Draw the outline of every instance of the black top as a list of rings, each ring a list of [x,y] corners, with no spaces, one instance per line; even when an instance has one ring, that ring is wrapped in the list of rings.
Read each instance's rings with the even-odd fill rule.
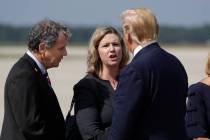
[[[74,87],[75,109],[75,111],[78,127],[82,136],[84,140],[91,139],[98,140],[102,140],[107,139],[107,135],[108,129],[109,128],[111,124],[112,110],[112,102],[114,90],[110,84],[110,82],[106,80],[103,80],[94,75],[89,74],[86,76],[77,83]]]
[[[210,138],[210,96],[210,86],[200,82],[199,82],[190,86],[188,93],[187,110],[186,117],[186,126],[189,137],[193,138],[200,137],[206,137]]]

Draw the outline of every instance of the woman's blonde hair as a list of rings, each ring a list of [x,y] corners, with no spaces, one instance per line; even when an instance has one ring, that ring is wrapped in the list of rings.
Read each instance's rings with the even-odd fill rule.
[[[98,51],[98,47],[100,42],[103,38],[105,35],[109,34],[113,34],[117,35],[120,41],[120,44],[122,48],[122,59],[120,63],[120,67],[121,69],[123,65],[127,64],[127,63],[129,59],[129,55],[127,50],[125,46],[122,38],[120,34],[114,27],[110,26],[106,26],[104,27],[100,27],[96,28],[96,29],[92,35],[89,44],[87,60],[87,73],[91,73],[94,74],[99,75],[102,69],[102,64]]]
[[[138,8],[134,9],[130,9],[123,12],[121,16],[123,24],[123,30],[124,32],[128,32],[131,34],[132,40],[139,44],[140,44],[145,41],[157,40],[159,31],[159,26],[157,22],[157,20],[155,16],[152,12],[152,11],[146,8]]]

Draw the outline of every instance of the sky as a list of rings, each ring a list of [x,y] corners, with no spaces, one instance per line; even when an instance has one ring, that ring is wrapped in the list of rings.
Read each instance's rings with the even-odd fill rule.
[[[121,12],[129,8],[144,7],[151,9],[156,16],[160,25],[190,26],[198,26],[208,24],[210,24],[210,0],[0,0],[0,23],[14,25],[18,26],[22,26],[34,24],[39,21],[43,19],[50,19],[55,20],[59,22],[74,26],[87,25],[89,26],[94,25],[121,25],[120,18]]]

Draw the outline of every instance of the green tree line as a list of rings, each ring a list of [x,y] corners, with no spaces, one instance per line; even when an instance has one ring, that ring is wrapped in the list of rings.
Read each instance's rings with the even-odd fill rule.
[[[160,28],[160,32],[159,41],[162,43],[209,43],[210,41],[210,25],[203,25],[205,26],[197,27],[182,27],[176,26],[178,27],[172,26],[161,26]],[[31,27],[20,27],[0,24],[0,44],[4,44],[6,43],[8,44],[23,43],[27,42],[27,37]],[[96,27],[70,27],[71,33],[72,31],[71,43],[78,44],[87,44],[92,34]]]

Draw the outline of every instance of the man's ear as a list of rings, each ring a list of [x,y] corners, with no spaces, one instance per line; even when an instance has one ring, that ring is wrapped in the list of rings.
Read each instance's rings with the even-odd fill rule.
[[[46,52],[45,42],[44,44],[43,42],[39,44],[38,50],[40,54],[44,54],[45,50]]]
[[[132,52],[133,50],[133,41],[131,35],[131,33],[129,32],[125,32],[124,34],[124,38],[125,44],[128,49],[128,50]]]
[[[132,43],[132,40],[130,32],[125,32],[124,35],[125,40],[130,44]]]
[[[133,41],[130,33],[128,31],[127,35],[127,39],[129,44],[132,44],[132,40]]]

